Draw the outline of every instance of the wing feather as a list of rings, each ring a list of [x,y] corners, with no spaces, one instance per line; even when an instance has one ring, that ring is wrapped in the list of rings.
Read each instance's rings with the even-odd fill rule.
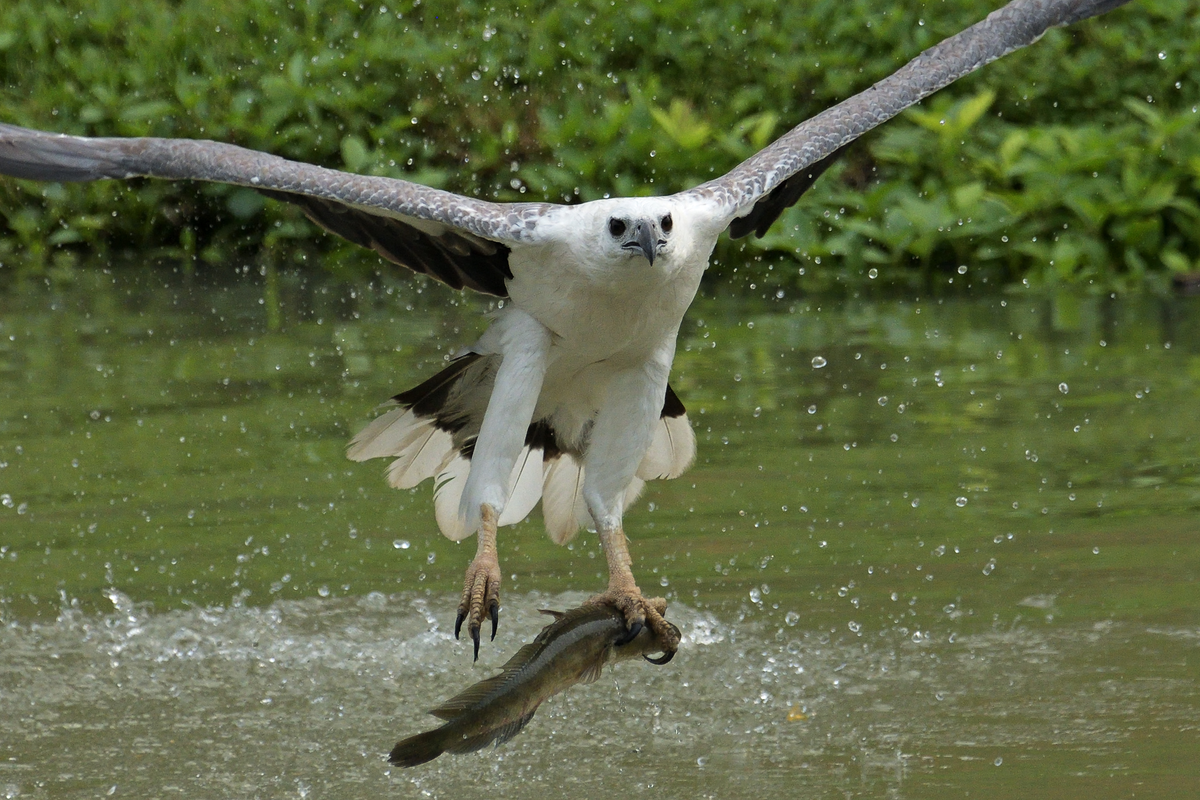
[[[933,93],[978,68],[1036,41],[1050,28],[1071,24],[1119,7],[1129,0],[1013,0],[980,22],[922,52],[902,68],[862,92],[804,122],[721,177],[682,193],[681,197],[701,199],[713,205],[715,214],[731,225],[734,237],[754,231],[761,236],[782,211],[796,200],[836,155],[849,143]]]
[[[373,248],[387,259],[454,286],[506,297],[505,278],[510,277],[507,260],[510,246],[535,241],[534,230],[540,217],[557,206],[539,203],[503,204],[483,201],[393,178],[357,175],[294,161],[237,146],[205,140],[148,138],[92,138],[53,134],[0,123],[0,173],[22,178],[55,181],[82,181],[144,177],[218,182],[250,187],[273,198],[298,204],[316,224],[359,245]]]

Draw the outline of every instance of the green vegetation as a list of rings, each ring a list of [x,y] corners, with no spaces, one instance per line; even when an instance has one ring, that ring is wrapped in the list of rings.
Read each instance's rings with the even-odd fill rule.
[[[0,7],[0,120],[74,134],[184,136],[224,140],[330,166],[411,179],[465,193],[502,199],[587,200],[608,194],[667,193],[722,172],[796,123],[887,75],[916,53],[984,15],[995,2],[923,5],[914,1],[841,0],[615,4],[593,0],[557,5],[417,2],[361,4],[344,0],[178,0],[70,0],[60,3],[8,3]],[[969,77],[867,137],[761,241],[722,242],[714,269],[729,281],[822,289],[884,285],[1083,284],[1106,290],[1165,284],[1171,274],[1195,272],[1200,261],[1200,117],[1195,108],[1200,60],[1200,13],[1185,0],[1142,0],[1098,20],[1048,34],[1042,41]],[[376,258],[316,232],[296,211],[237,188],[146,182],[61,186],[0,181],[0,260],[28,271],[70,266],[80,249],[110,259],[131,251],[223,271],[264,246],[275,264],[306,260],[331,268],[374,270]]]

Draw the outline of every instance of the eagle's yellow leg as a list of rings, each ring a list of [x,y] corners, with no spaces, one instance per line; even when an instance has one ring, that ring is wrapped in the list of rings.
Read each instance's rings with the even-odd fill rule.
[[[622,612],[630,629],[644,625],[652,631],[668,652],[674,652],[679,646],[679,630],[664,620],[667,604],[665,598],[648,598],[644,596],[634,580],[627,540],[622,528],[618,526],[610,530],[601,530],[600,539],[607,561],[609,573],[609,583],[606,591],[588,599],[587,604],[603,604],[611,606]]]
[[[497,532],[498,514],[489,504],[483,504],[481,508],[481,525],[477,535],[477,554],[467,568],[461,600],[458,608],[455,626],[455,638],[458,638],[463,621],[467,620],[469,633],[474,643],[474,660],[478,659],[481,627],[486,614],[490,617],[492,625],[491,637],[494,641],[498,623],[501,576],[497,550]]]

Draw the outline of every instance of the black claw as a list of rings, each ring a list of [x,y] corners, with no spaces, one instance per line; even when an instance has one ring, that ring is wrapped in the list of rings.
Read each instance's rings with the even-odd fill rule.
[[[474,648],[474,654],[473,661],[477,662],[480,644],[480,628],[473,624],[470,629],[471,636],[473,640]]]
[[[643,658],[650,663],[657,665],[664,665],[671,661],[677,651],[671,650],[669,651],[665,651],[663,655],[657,658],[653,658],[643,654]]]
[[[458,640],[459,638],[462,624],[466,616],[464,611],[459,610],[456,617],[454,631],[455,639]]]
[[[491,628],[491,640],[494,641],[498,624],[498,617],[499,611],[498,602],[494,601],[490,604],[489,613],[492,627]]]
[[[614,646],[622,646],[632,641],[636,638],[645,625],[641,622],[634,622],[629,628],[629,629],[624,635],[614,642]]]

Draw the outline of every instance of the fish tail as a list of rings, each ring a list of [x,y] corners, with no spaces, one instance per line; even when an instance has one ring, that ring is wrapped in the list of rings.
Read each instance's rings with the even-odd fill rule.
[[[446,751],[446,733],[443,727],[412,736],[397,743],[392,750],[388,759],[391,764],[400,767],[410,767],[425,763],[436,758]]]

